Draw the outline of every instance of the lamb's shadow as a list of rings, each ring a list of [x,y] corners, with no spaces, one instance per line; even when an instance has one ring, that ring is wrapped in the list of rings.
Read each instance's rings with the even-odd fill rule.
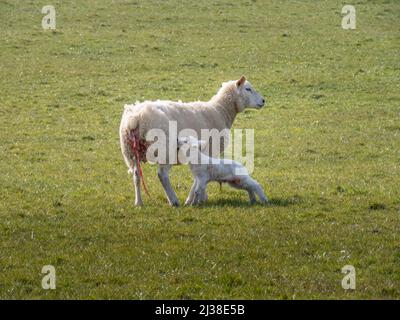
[[[294,196],[286,198],[273,198],[269,199],[269,203],[268,204],[269,206],[280,207],[286,207],[298,204],[302,202],[302,198],[296,195],[297,196]]]
[[[267,204],[263,204],[259,202],[252,205],[248,200],[234,199],[229,199],[225,198],[221,199],[210,199],[205,203],[202,204],[201,207],[216,207],[214,206],[226,207],[224,206],[230,207],[247,208],[255,206],[256,207],[266,207],[264,208],[273,207],[286,207],[298,204],[302,202],[302,199],[298,196],[292,196],[294,197],[282,198],[270,198]]]

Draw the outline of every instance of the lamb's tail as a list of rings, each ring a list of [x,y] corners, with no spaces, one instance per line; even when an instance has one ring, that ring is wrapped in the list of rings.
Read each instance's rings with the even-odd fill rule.
[[[139,148],[138,122],[133,116],[126,125],[121,124],[120,133],[121,146],[122,152],[124,156],[125,161],[128,167],[128,173],[133,174],[136,166],[138,171],[141,178],[143,187],[147,195],[149,194],[144,178],[141,166],[141,162]]]

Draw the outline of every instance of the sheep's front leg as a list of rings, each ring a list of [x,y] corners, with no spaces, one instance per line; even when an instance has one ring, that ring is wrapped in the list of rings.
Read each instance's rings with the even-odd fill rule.
[[[171,185],[169,178],[169,171],[171,167],[171,165],[159,165],[158,172],[158,176],[167,196],[170,205],[175,206],[179,206],[179,201]]]
[[[195,179],[192,186],[189,194],[188,197],[185,202],[185,205],[191,205],[193,201],[195,196],[195,192],[197,184],[197,180]]]

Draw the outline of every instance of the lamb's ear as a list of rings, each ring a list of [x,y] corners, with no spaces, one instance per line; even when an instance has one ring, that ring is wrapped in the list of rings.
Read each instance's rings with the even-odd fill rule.
[[[184,143],[185,145],[186,139],[185,137],[181,137],[177,139],[177,140],[178,147],[181,147]]]
[[[240,79],[238,81],[237,79],[236,86],[238,87],[244,84],[246,80],[245,76],[242,75]]]

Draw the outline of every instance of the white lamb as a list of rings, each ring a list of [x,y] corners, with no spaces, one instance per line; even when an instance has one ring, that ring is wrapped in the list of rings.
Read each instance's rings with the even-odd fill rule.
[[[185,129],[191,129],[201,138],[201,129],[215,129],[219,131],[230,129],[237,114],[247,108],[254,108],[259,109],[264,106],[265,100],[257,91],[253,89],[250,83],[243,76],[238,80],[224,83],[216,95],[207,102],[195,102],[187,103],[167,101],[147,101],[130,105],[125,105],[120,127],[120,138],[122,154],[130,172],[133,172],[133,180],[135,188],[135,205],[142,205],[140,185],[141,176],[140,161],[146,162],[146,151],[149,147],[150,142],[146,140],[147,133],[153,129],[161,129],[166,135],[167,139],[166,143],[169,147],[169,121],[177,121],[177,133]],[[172,165],[180,164],[167,159],[166,163],[158,163],[158,175],[171,205],[178,206],[179,201],[171,185],[169,178],[169,171]],[[176,137],[171,137],[172,141],[176,144]]]
[[[268,200],[261,186],[253,179],[249,175],[245,167],[241,164],[235,161],[228,159],[217,159],[209,157],[201,152],[201,147],[205,145],[205,141],[198,140],[190,136],[186,137],[178,138],[178,144],[179,150],[188,155],[187,159],[194,178],[194,182],[192,186],[188,197],[185,203],[187,205],[196,205],[202,202],[206,201],[206,187],[209,182],[214,181],[222,183],[227,183],[232,187],[238,189],[246,190],[249,195],[250,203],[253,204],[256,202],[256,195],[258,196],[261,203],[267,203]]]

